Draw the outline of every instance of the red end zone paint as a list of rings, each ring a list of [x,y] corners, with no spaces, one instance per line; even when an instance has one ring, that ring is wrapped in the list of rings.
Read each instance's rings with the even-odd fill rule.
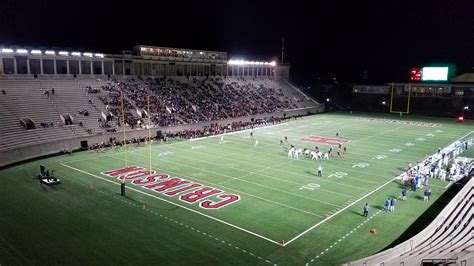
[[[318,136],[310,136],[302,139],[301,140],[309,141],[317,143],[320,143],[332,145],[344,144],[348,142],[350,142],[350,140],[340,139],[330,138]]]
[[[134,185],[140,186],[151,191],[171,197],[177,196],[180,201],[190,204],[199,202],[199,207],[204,209],[213,210],[222,208],[236,202],[240,201],[240,195],[230,194],[222,190],[207,186],[203,187],[203,185],[184,179],[177,177],[170,178],[170,175],[163,173],[156,174],[155,171],[149,171],[142,167],[136,166],[129,166],[129,167],[102,172],[101,174],[121,180],[126,174],[127,176],[126,180],[131,182]]]

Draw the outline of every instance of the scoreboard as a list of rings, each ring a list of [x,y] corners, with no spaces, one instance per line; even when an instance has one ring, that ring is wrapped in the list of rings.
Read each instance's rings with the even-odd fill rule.
[[[421,68],[412,68],[410,71],[410,81],[448,81],[449,67],[425,67]]]

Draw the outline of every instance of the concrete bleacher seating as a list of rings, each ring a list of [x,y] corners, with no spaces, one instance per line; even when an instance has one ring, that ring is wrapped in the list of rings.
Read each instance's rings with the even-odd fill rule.
[[[408,265],[436,265],[461,265],[474,265],[473,219],[474,179],[471,178],[463,188],[451,201],[443,210],[432,223],[417,235],[395,247],[363,259],[346,264],[348,265]]]
[[[101,115],[101,110],[105,109],[100,101],[95,100],[91,103],[88,102],[89,98],[84,89],[82,89],[80,84],[70,80],[47,80],[40,83],[41,87],[48,89],[55,88],[55,94],[50,96],[48,99],[55,107],[59,114],[69,114],[73,117],[75,125],[81,122],[84,126],[83,132],[86,129],[91,129],[92,134],[97,134],[103,131],[99,127],[97,120]],[[89,112],[89,116],[85,116],[78,113],[82,108]]]
[[[1,128],[0,149],[13,149],[21,147],[65,139],[89,135],[86,130],[88,128],[92,129],[92,134],[96,134],[103,131],[98,128],[97,118],[100,111],[94,111],[92,107],[87,108],[92,115],[86,117],[77,115],[77,111],[88,104],[88,98],[77,83],[73,80],[45,80],[39,81],[31,79],[15,79],[11,80],[0,80],[0,88],[7,93],[0,96],[0,111],[2,114],[0,120]],[[20,119],[31,118],[36,124],[36,129],[25,130],[20,123]],[[60,114],[69,114],[74,117],[74,125],[65,126],[61,120]],[[45,89],[51,91],[51,88],[55,88],[55,95],[49,94],[49,96],[44,94]],[[53,124],[45,129],[40,125],[43,123]],[[78,125],[79,122],[83,122],[84,128]]]
[[[59,78],[52,76],[42,76],[37,79],[29,77],[22,78],[0,79],[0,90],[6,90],[0,97],[0,111],[2,115],[0,119],[0,150],[8,150],[31,145],[81,137],[93,136],[119,130],[121,117],[120,101],[116,98],[120,90],[115,89],[112,94],[103,87],[114,83],[108,80],[85,78],[74,79],[70,77]],[[127,82],[134,86],[124,89],[127,130],[143,128],[146,121],[137,115],[137,110],[146,110],[146,95],[152,95],[151,109],[153,126],[162,126],[185,125],[237,117],[315,107],[316,103],[286,82],[260,78],[250,79],[229,78],[225,79],[216,77],[210,79],[202,77],[189,79],[182,77],[170,79],[149,80],[135,77],[133,82],[130,78],[119,78],[117,82]],[[107,113],[104,98],[113,101],[105,101],[114,114],[113,120],[104,125],[103,111]],[[20,122],[21,119],[30,119],[36,123],[36,129],[24,129]],[[73,125],[64,125],[60,115],[70,115],[73,119]],[[100,93],[88,93],[87,87],[100,89]],[[78,110],[87,110],[89,115],[80,114]],[[142,126],[137,125],[141,119]],[[50,92],[54,89],[55,93]]]

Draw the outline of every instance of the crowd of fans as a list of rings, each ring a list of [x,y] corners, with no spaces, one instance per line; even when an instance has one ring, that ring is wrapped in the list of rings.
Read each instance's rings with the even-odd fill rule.
[[[248,129],[252,129],[273,124],[281,123],[284,119],[277,117],[272,117],[265,119],[261,119],[253,121],[244,122],[240,121],[227,124],[211,124],[198,129],[188,129],[179,131],[167,132],[163,133],[161,136],[157,136],[151,139],[166,142],[173,140],[184,139],[192,139],[202,137],[208,137],[214,135],[236,131],[239,131]],[[122,146],[125,142],[111,138],[109,142],[103,142],[91,144],[89,147],[90,150],[98,149],[107,147]],[[148,137],[140,137],[134,138],[127,139],[126,144],[132,144],[139,145],[148,141]]]
[[[198,123],[198,122],[218,120],[265,113],[272,113],[288,109],[297,108],[297,100],[285,95],[281,88],[274,88],[263,82],[259,84],[255,82],[242,80],[230,81],[219,78],[190,79],[183,82],[171,79],[131,79],[123,81],[110,81],[101,88],[108,94],[104,94],[98,98],[107,106],[107,110],[116,115],[121,114],[121,92],[124,96],[125,123],[132,128],[146,128],[147,122],[148,100],[146,96],[150,96],[150,119],[153,127],[162,126],[169,126]],[[121,127],[121,117],[118,123]]]

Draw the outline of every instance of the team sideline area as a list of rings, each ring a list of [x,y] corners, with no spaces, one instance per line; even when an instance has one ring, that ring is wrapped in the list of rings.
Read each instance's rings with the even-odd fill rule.
[[[419,218],[428,219],[425,212],[429,209],[433,217],[444,207],[435,203],[450,201],[442,195],[455,184],[448,179],[430,178],[417,191],[411,191],[409,184],[406,201],[401,198],[403,183],[399,177],[410,164],[414,165],[457,141],[473,138],[473,121],[458,122],[448,119],[407,116],[336,113],[325,113],[258,128],[193,140],[175,140],[148,145],[105,148],[99,151],[85,151],[33,161],[1,170],[0,203],[0,265],[29,264],[84,264],[92,261],[96,264],[175,264],[300,265],[335,265],[349,262],[380,252],[399,239]],[[63,185],[52,187],[41,186],[34,177],[40,164],[54,170]],[[323,155],[332,146],[332,154],[328,159],[306,156],[304,150],[315,150],[317,146]],[[387,198],[396,199],[394,211],[384,211]],[[292,147],[303,152],[296,157],[288,152]],[[430,199],[424,202],[424,190],[431,189]],[[125,196],[121,196],[120,183],[125,181]],[[362,216],[365,203],[369,206],[367,217]],[[472,155],[472,146],[464,155]]]

